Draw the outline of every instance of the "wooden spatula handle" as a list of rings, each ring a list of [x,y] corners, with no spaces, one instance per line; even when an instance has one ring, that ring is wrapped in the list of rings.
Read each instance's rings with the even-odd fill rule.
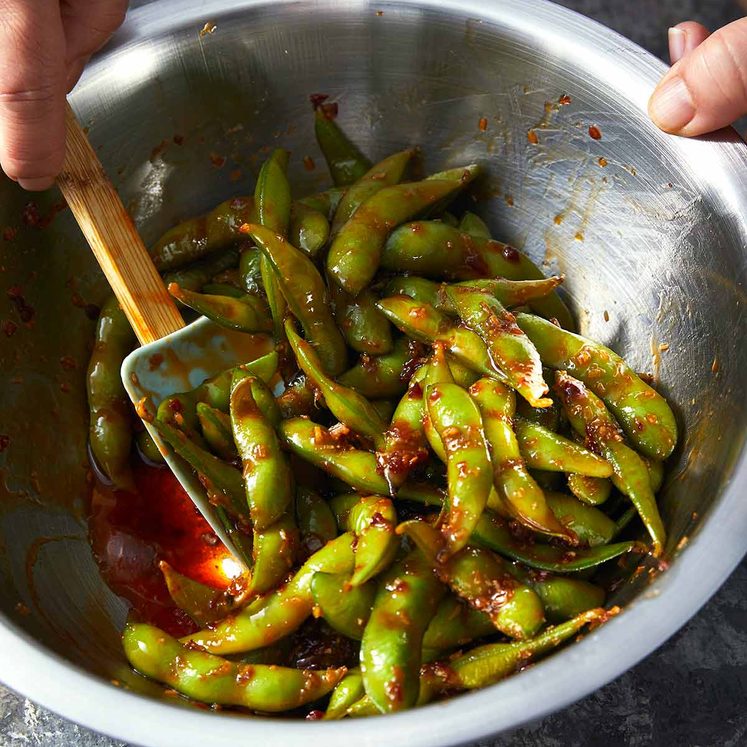
[[[66,155],[62,171],[57,181],[65,198],[142,345],[151,342],[183,327],[183,321],[118,195],[106,175],[100,162],[69,105],[66,114]]]

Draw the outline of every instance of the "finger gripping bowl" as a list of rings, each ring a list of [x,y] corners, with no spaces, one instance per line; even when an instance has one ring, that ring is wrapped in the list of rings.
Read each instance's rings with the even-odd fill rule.
[[[665,567],[648,564],[612,598],[625,611],[578,643],[491,688],[390,717],[315,724],[214,713],[153,697],[161,691],[129,673],[119,643],[127,606],[103,585],[87,541],[85,371],[92,338],[94,309],[107,295],[105,284],[69,213],[55,214],[58,195],[32,197],[3,180],[0,229],[0,609],[0,680],[58,713],[127,741],[144,745],[229,744],[260,740],[265,745],[305,744],[311,732],[328,743],[443,745],[474,740],[562,707],[624,672],[678,629],[719,586],[744,553],[747,534],[744,445],[744,294],[747,236],[747,155],[733,132],[691,142],[659,133],[646,118],[646,100],[665,67],[641,49],[597,24],[540,0],[477,2],[396,1],[376,3],[161,0],[135,9],[111,46],[91,64],[71,100],[148,245],[167,228],[236,194],[249,194],[267,146],[291,150],[290,180],[297,195],[320,189],[328,180],[315,144],[309,94],[325,92],[340,103],[340,122],[373,160],[416,144],[422,145],[427,172],[478,161],[487,171],[477,208],[499,238],[516,244],[549,272],[566,273],[565,293],[583,333],[617,350],[636,370],[650,372],[674,407],[681,433],[661,501],[669,536]],[[304,167],[304,155],[317,162],[314,171]]]

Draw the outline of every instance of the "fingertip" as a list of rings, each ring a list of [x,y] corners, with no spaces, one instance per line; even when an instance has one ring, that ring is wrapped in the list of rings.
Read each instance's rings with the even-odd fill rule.
[[[54,185],[54,177],[37,177],[35,178],[20,178],[15,181],[25,190],[30,191],[43,191],[48,189]]]
[[[667,76],[662,80],[654,91],[648,102],[648,113],[655,125],[664,131],[673,134],[681,133],[684,129],[695,117],[696,111],[692,96],[683,78],[676,74],[672,74]]]

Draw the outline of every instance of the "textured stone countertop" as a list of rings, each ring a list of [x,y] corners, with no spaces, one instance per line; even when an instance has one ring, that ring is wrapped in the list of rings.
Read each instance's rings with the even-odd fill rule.
[[[623,676],[573,706],[507,734],[479,743],[479,747],[557,747],[568,745],[642,746],[646,745],[711,746],[734,747],[747,744],[747,602],[747,560],[743,562],[702,611],[661,648]],[[713,29],[741,15],[739,3],[734,0],[561,0],[560,4],[578,10],[610,26],[661,57],[666,58],[666,29],[681,20],[696,19]],[[0,747],[129,747],[73,724],[0,686]]]

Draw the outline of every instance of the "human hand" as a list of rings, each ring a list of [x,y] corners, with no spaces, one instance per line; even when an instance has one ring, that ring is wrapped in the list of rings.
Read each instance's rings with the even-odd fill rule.
[[[65,146],[64,111],[66,93],[73,88],[90,56],[102,46],[123,21],[128,0],[0,0],[0,165],[6,174],[27,190],[42,190],[51,186],[63,163]]]
[[[747,17],[728,24],[711,35],[706,28],[696,22],[684,22],[669,30],[669,45],[672,67],[656,88],[649,102],[649,114],[656,125],[666,132],[687,136],[694,136],[710,132],[730,124],[747,112]]]

